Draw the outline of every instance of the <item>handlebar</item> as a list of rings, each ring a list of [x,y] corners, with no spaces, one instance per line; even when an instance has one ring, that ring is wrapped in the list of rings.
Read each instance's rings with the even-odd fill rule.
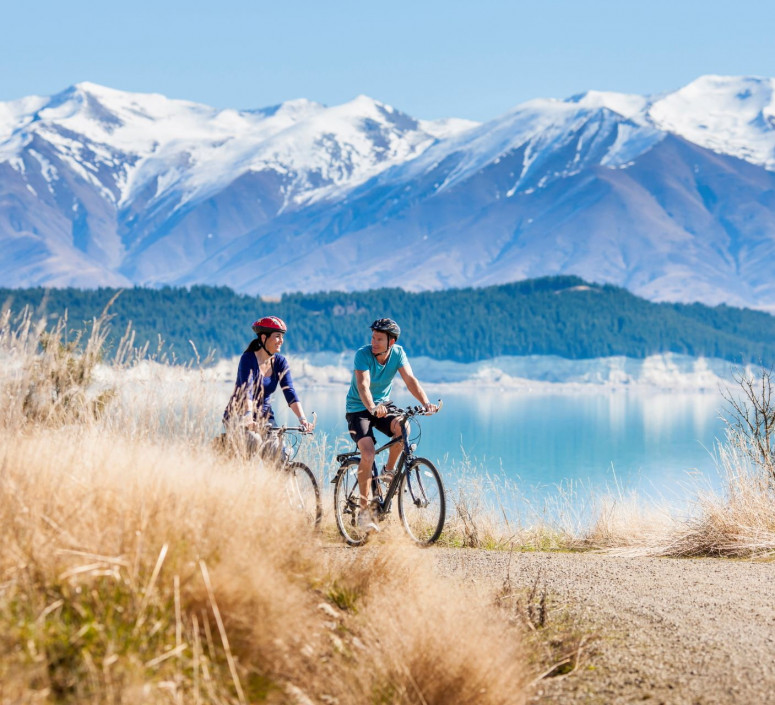
[[[437,403],[437,407],[436,411],[427,411],[424,407],[419,405],[408,407],[405,409],[398,409],[399,415],[406,419],[416,416],[429,416],[439,412],[443,406],[443,402],[440,398]]]
[[[282,434],[288,431],[297,432],[301,433],[303,435],[313,435],[315,426],[316,426],[317,414],[313,410],[312,417],[312,429],[306,430],[301,426],[286,426],[288,425],[269,427],[267,431]]]
[[[426,411],[423,406],[417,405],[408,407],[405,409],[396,409],[398,415],[406,419],[416,416],[429,416],[439,412],[443,406],[443,400],[439,399],[436,405],[437,407],[436,411]],[[306,430],[299,426],[286,426],[288,425],[269,427],[267,431],[282,434],[288,431],[301,433],[303,435],[313,435],[316,424],[317,415],[315,411],[312,414],[312,429]]]

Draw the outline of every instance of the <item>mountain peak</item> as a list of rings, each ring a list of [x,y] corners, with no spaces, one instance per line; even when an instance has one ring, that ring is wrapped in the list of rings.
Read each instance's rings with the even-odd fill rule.
[[[633,118],[643,111],[647,104],[647,99],[641,95],[590,90],[584,93],[573,96],[564,102],[591,109],[605,108],[617,113],[628,119]]]
[[[728,92],[755,89],[763,89],[771,92],[774,79],[766,77],[748,75],[740,76],[731,76],[711,74],[706,74],[700,76],[675,92],[690,91],[698,91],[702,92],[719,91]],[[744,99],[749,95],[739,96]]]
[[[101,101],[100,87],[95,84],[80,83],[71,86],[52,96],[48,101],[38,112],[38,118],[49,123],[57,123],[71,120],[75,118],[83,118],[95,120],[106,125],[121,124],[111,110],[105,107]]]
[[[258,115],[275,123],[282,124],[289,126],[313,117],[327,111],[326,107],[320,103],[303,98],[289,100],[272,106],[244,111],[245,115]]]
[[[730,76],[704,75],[671,93],[657,97],[653,102],[661,105],[682,104],[686,107],[694,107],[692,112],[709,110],[715,113],[730,112],[756,113],[763,109],[772,108],[775,79],[747,76]]]
[[[181,109],[211,109],[192,103],[170,99],[160,94],[148,93],[132,93],[103,86],[86,81],[77,83],[50,97],[46,103],[38,113],[40,119],[48,123],[68,123],[70,129],[91,134],[96,126],[99,131],[113,131],[127,122],[132,122],[138,117],[149,119],[156,119]]]
[[[121,97],[126,96],[128,92],[88,81],[83,81],[75,84],[66,89],[68,91],[87,93],[97,96],[116,97]]]
[[[393,114],[404,115],[400,111],[389,105],[363,94],[360,94],[351,100],[341,104],[328,108],[329,113],[344,116],[351,115],[358,118],[364,117],[373,119],[384,120],[386,116]]]

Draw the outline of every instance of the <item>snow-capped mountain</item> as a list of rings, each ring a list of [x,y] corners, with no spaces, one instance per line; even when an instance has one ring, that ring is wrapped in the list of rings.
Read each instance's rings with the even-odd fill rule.
[[[673,93],[646,97],[593,91],[564,100],[535,99],[484,125],[462,120],[422,121],[364,96],[331,108],[302,99],[255,111],[219,110],[158,95],[131,94],[83,82],[50,98],[32,97],[0,104],[0,280],[5,286],[223,283],[241,291],[271,295],[286,291],[399,286],[410,289],[489,284],[548,274],[573,273],[594,281],[620,284],[647,298],[775,307],[775,79],[705,76]]]
[[[5,245],[0,269],[6,282],[20,286],[41,283],[64,285],[156,283],[185,279],[188,271],[232,239],[274,218],[277,214],[336,194],[422,152],[437,137],[467,126],[466,121],[420,122],[364,96],[332,109],[302,99],[258,111],[219,110],[158,95],[129,94],[83,82],[49,99],[30,98],[0,106],[0,187],[5,196],[0,207],[0,235]]]

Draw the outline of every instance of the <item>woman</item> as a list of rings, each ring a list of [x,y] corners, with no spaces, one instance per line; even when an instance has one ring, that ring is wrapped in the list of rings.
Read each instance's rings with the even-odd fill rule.
[[[280,317],[269,316],[258,319],[251,326],[257,337],[253,340],[240,358],[235,388],[224,414],[224,422],[229,426],[241,426],[249,431],[260,433],[263,428],[275,426],[274,414],[270,401],[271,396],[279,385],[290,408],[298,418],[300,426],[305,430],[312,430],[313,426],[307,421],[300,400],[294,389],[289,366],[286,358],[279,354],[287,327]]]

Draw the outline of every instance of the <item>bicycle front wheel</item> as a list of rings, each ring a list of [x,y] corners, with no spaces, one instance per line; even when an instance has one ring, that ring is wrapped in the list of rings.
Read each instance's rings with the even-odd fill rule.
[[[444,488],[440,474],[434,465],[427,459],[417,458],[410,464],[402,478],[398,493],[398,512],[404,527],[413,540],[422,545],[432,544],[439,538],[444,526],[446,509]]]
[[[340,466],[334,482],[334,503],[336,523],[340,533],[349,545],[358,546],[366,542],[368,535],[364,529],[358,527],[357,522],[360,503],[360,493],[358,481],[359,458],[355,457],[348,460]]]
[[[318,528],[322,518],[322,504],[319,487],[314,475],[310,468],[301,462],[293,462],[286,465],[281,469],[286,474],[284,486],[286,497],[292,509],[301,513],[306,523],[311,527]]]

